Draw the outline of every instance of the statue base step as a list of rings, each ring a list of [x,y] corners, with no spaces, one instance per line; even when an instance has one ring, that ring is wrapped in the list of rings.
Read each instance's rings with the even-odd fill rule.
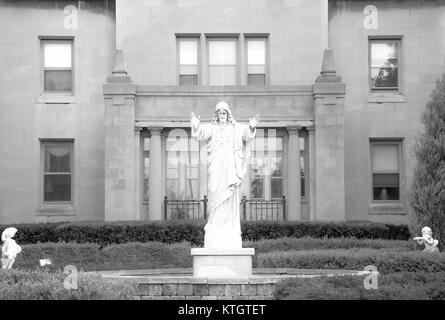
[[[194,248],[190,250],[193,258],[193,277],[220,279],[223,278],[249,278],[252,274],[252,257],[255,252],[254,248],[226,249],[216,249]]]

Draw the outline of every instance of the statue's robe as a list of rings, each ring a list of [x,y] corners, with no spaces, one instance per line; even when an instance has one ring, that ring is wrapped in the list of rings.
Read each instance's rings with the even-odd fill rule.
[[[192,129],[192,136],[201,141],[207,142],[208,158],[208,221],[205,227],[205,232],[204,247],[211,249],[237,249],[242,247],[241,237],[240,216],[240,205],[241,187],[246,174],[246,144],[255,138],[256,129],[252,131],[248,125],[244,125],[236,123],[229,123],[225,126],[221,126],[216,123],[200,125],[196,131]]]

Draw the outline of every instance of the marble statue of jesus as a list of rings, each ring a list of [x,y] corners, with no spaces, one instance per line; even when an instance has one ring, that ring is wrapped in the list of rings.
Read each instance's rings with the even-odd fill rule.
[[[249,119],[249,124],[245,125],[238,123],[233,119],[230,107],[226,102],[220,102],[215,106],[216,121],[209,124],[200,124],[199,116],[192,113],[191,118],[192,136],[199,141],[208,142],[208,220],[205,228],[204,249],[238,249],[242,248],[240,220],[240,207],[241,187],[246,174],[246,143],[255,138],[259,115]]]

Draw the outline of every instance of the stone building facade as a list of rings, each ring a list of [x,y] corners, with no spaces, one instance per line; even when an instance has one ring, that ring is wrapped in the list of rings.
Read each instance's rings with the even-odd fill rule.
[[[255,143],[249,145],[248,177],[243,190],[245,219],[304,221],[330,221],[363,220],[397,223],[407,223],[409,216],[407,196],[415,160],[412,150],[416,135],[422,130],[419,118],[445,63],[445,1],[376,1],[281,0],[217,1],[196,0],[78,1],[4,1],[0,2],[0,45],[3,70],[0,85],[0,224],[17,222],[151,220],[191,217],[198,211],[202,218],[207,192],[206,147],[190,138],[190,112],[199,114],[203,122],[211,122],[215,104],[223,100],[231,104],[235,120],[244,123],[257,113],[261,118]]]

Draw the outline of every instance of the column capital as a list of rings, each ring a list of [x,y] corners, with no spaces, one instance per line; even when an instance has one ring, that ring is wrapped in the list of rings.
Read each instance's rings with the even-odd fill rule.
[[[310,126],[312,127],[306,127],[306,131],[307,130],[309,135],[311,135],[315,134],[315,126]]]
[[[300,131],[302,127],[300,126],[292,126],[290,127],[286,127],[287,130],[289,135],[299,135],[299,131]]]
[[[147,128],[151,135],[160,135],[163,129],[163,127],[151,127]]]
[[[135,134],[139,134],[140,135],[142,131],[143,128],[141,127],[134,127],[134,132]]]

